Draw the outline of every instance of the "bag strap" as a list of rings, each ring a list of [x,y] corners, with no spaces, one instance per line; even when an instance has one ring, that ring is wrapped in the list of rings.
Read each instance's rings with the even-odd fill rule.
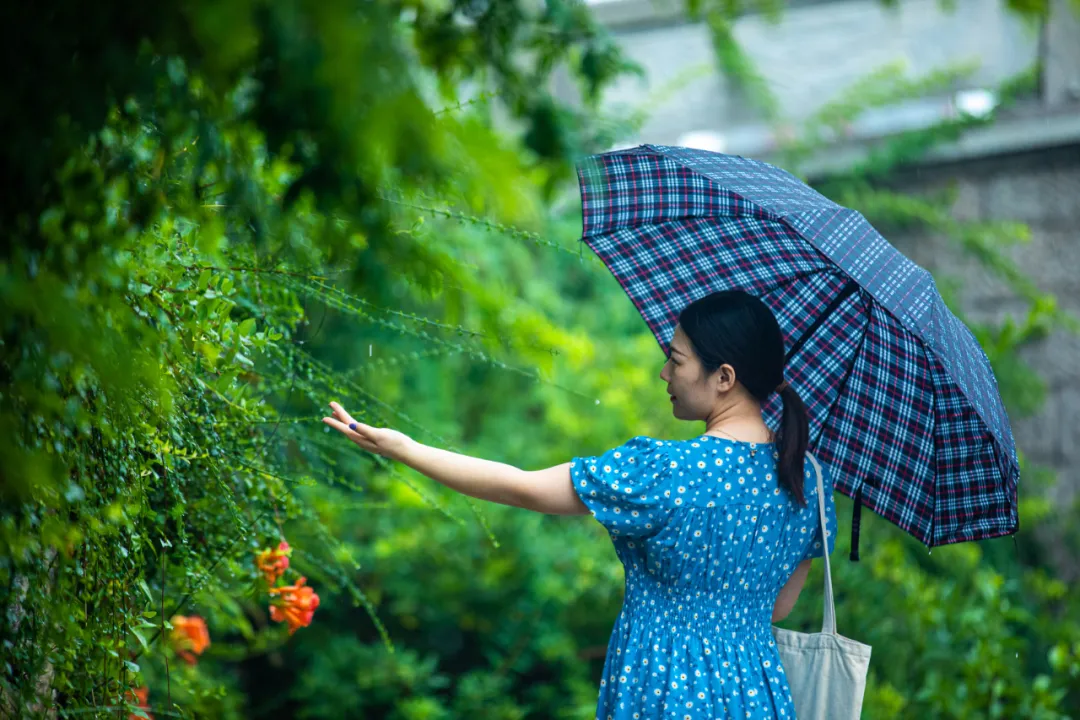
[[[828,528],[826,516],[822,472],[821,467],[816,459],[810,453],[806,453],[806,458],[810,460],[816,472],[817,494],[817,500],[823,548],[823,555],[825,568],[824,577],[824,611],[822,633],[836,634],[836,624],[835,609],[829,552],[828,538],[826,534]]]

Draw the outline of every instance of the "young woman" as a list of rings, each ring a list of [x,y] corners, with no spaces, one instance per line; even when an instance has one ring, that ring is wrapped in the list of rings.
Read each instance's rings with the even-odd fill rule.
[[[771,623],[787,616],[801,591],[812,559],[833,548],[836,522],[831,480],[825,476],[827,524],[823,538],[818,518],[816,476],[805,458],[808,436],[806,409],[798,394],[783,380],[784,346],[779,325],[766,304],[746,293],[726,290],[690,303],[681,313],[660,378],[665,381],[676,418],[705,423],[705,433],[688,441],[671,441],[638,436],[599,456],[581,457],[545,470],[530,471],[424,446],[396,431],[357,423],[335,402],[328,423],[366,450],[395,459],[466,495],[548,514],[591,514],[607,528],[626,573],[625,603],[613,629],[600,686],[597,716],[600,720],[795,718],[790,694],[771,631]],[[763,420],[761,407],[774,392],[780,394],[784,412],[775,438]]]

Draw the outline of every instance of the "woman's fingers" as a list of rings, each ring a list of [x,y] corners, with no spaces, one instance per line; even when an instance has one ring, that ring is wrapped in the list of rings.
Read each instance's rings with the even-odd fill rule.
[[[334,412],[334,417],[348,428],[362,435],[366,434],[368,427],[362,423],[355,421],[349,413],[339,404],[331,401],[330,405]]]
[[[323,422],[339,431],[359,446],[366,450],[386,457],[390,457],[407,446],[410,440],[405,434],[388,428],[376,428],[354,420],[348,412],[339,404],[335,402],[329,402],[330,406],[333,410],[333,417],[324,417]]]
[[[338,430],[351,439],[358,439],[360,434],[352,430],[342,421],[336,418],[329,417],[325,417],[321,420],[326,424]]]
[[[364,426],[357,424],[356,431],[352,429],[342,421],[336,418],[324,417],[323,422],[331,427],[335,428],[351,440],[366,450],[375,451],[375,444],[367,437],[361,431]]]
[[[377,451],[377,443],[371,428],[365,424],[355,421],[347,411],[339,404],[331,401],[330,406],[333,410],[335,417],[324,417],[323,422],[339,431],[351,440],[366,450],[373,452]]]
[[[347,425],[351,424],[355,422],[349,413],[339,404],[335,402],[330,402],[330,407],[333,409],[335,417]]]
[[[338,430],[347,435],[352,435],[353,431],[349,429],[347,425],[338,419],[330,417],[325,417],[321,420],[326,424]]]

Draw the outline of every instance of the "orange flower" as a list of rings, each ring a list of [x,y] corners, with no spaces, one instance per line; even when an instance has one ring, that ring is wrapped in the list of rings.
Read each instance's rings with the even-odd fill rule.
[[[270,608],[271,619],[276,622],[288,622],[290,636],[300,627],[306,627],[310,625],[315,610],[319,604],[319,598],[310,587],[305,585],[306,578],[301,577],[295,585],[269,589],[270,594],[280,596],[277,600],[273,601]]]
[[[126,696],[126,700],[133,704],[137,704],[137,707],[145,711],[149,711],[148,696],[148,687],[144,686],[128,690]],[[133,713],[129,713],[128,720],[142,720],[141,716],[137,715]],[[153,715],[148,712],[145,714],[152,720],[153,720]]]
[[[210,643],[210,639],[205,621],[201,617],[195,616],[188,617],[177,615],[172,617],[170,621],[173,626],[171,637],[174,647],[181,658],[193,665],[196,661],[195,656],[201,654]]]
[[[272,586],[289,566],[289,557],[292,548],[283,539],[275,550],[267,549],[258,553],[256,557],[256,565],[263,574],[268,584]]]

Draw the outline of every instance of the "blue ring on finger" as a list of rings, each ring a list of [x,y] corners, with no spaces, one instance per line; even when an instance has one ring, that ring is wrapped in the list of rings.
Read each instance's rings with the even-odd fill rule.
[[[352,430],[355,431],[357,426],[358,425],[354,422],[352,423],[350,423],[348,427]]]

